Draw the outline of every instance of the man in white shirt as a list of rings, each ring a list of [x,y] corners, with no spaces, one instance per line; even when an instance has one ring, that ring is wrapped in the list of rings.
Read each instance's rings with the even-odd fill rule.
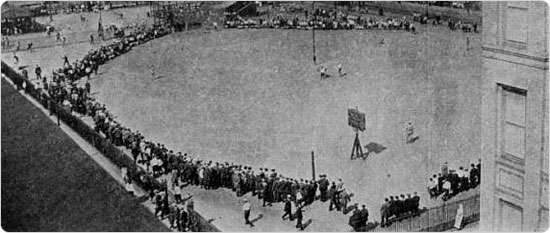
[[[443,184],[443,190],[444,194],[442,198],[443,198],[444,202],[445,201],[450,198],[450,196],[451,182],[449,180],[445,180]]]
[[[427,185],[428,190],[431,198],[434,198],[436,196],[436,192],[437,184],[432,178],[430,178]]]

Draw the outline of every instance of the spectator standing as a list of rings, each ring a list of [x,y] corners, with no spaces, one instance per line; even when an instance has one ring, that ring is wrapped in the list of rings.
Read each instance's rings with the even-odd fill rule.
[[[450,194],[451,190],[451,182],[447,179],[445,180],[444,181],[443,186],[443,190],[444,194],[443,199],[444,201],[448,199],[449,197],[450,199],[451,192]]]
[[[194,201],[193,201],[191,193],[188,193],[188,195],[186,199],[186,208],[189,210],[193,210],[194,208]]]
[[[89,95],[91,91],[91,86],[89,82],[90,81],[86,81],[85,86],[86,91]]]
[[[388,198],[385,198],[385,202],[382,205],[380,210],[381,218],[381,227],[385,227],[386,225],[388,216],[387,215],[389,206],[389,202]]]
[[[348,225],[352,227],[355,232],[358,232],[360,229],[360,223],[359,223],[361,220],[361,211],[357,208],[357,204],[355,204],[354,207],[354,209],[351,216],[350,216],[348,221]]]
[[[288,216],[290,221],[293,221],[292,211],[292,207],[290,199],[290,197],[292,196],[288,195],[286,201],[285,199],[284,208],[284,213],[282,217],[283,221],[287,215]]]
[[[249,219],[251,210],[251,205],[247,199],[244,199],[244,203],[242,209],[243,209],[245,222],[246,225],[250,225],[250,227],[252,227],[254,226],[252,222],[251,223]]]
[[[429,178],[428,184],[427,187],[431,198],[433,198],[437,196],[437,183],[432,179],[434,178]]]
[[[304,229],[303,226],[302,222],[303,218],[303,214],[302,211],[303,211],[301,206],[300,205],[297,209],[296,214],[296,222],[297,220],[296,228],[300,229],[298,230],[302,230]]]
[[[174,196],[176,203],[180,203],[182,200],[181,192],[181,188],[177,182],[175,182],[174,185]]]
[[[340,209],[339,205],[337,204],[336,187],[335,183],[333,182],[328,192],[329,198],[330,198],[329,211],[332,211],[334,205],[336,208],[338,212]]]
[[[41,73],[42,71],[40,66],[38,65],[36,65],[35,71],[36,77],[38,80],[42,79]]]
[[[361,211],[360,209],[361,216],[360,227],[366,227],[366,225],[368,221],[369,212],[368,211],[365,204],[363,204],[362,207]]]
[[[319,184],[320,198],[322,202],[326,201],[327,197],[327,192],[329,184],[329,182],[326,178],[326,175],[322,174],[324,175],[320,175],[321,179],[318,181],[316,182]]]
[[[448,163],[446,162],[445,161],[441,168],[441,173],[443,178],[447,178],[448,174]]]
[[[184,209],[182,205],[181,207],[177,208],[179,209],[178,218],[178,231],[183,232],[184,232],[187,230],[187,226],[189,221],[189,215],[188,210]]]

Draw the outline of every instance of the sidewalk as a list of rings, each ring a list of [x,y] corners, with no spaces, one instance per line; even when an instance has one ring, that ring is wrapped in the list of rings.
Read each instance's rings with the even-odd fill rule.
[[[64,122],[60,121],[59,128],[65,133],[85,152],[97,163],[118,183],[124,188],[125,183],[122,177],[121,170],[89,143],[71,128],[67,125]],[[140,187],[135,185],[135,191],[136,201],[141,200],[145,200],[140,204],[147,208],[153,215],[154,212],[154,207],[152,203],[146,199],[147,192]],[[23,92],[24,91],[19,91],[20,94],[25,97],[28,101],[39,109],[43,114],[49,118],[52,122],[57,123],[57,116],[49,114],[49,110],[46,109],[39,103],[29,95]],[[16,88],[11,80],[3,77],[14,89]],[[169,228],[169,224],[167,219],[163,219],[162,223]]]

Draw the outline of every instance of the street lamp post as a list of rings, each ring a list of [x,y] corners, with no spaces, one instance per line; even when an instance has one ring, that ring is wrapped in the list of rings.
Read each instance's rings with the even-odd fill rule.
[[[312,29],[312,40],[313,56],[313,61],[315,65],[316,63],[316,57],[315,40],[315,24],[316,22],[314,19],[313,23],[314,21]],[[313,2],[312,5],[312,13],[313,13],[315,9],[314,7],[314,3],[316,2]],[[314,18],[315,19],[315,15]]]

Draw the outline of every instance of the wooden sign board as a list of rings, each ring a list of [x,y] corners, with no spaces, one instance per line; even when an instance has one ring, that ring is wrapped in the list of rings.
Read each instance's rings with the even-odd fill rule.
[[[363,113],[355,109],[350,108],[349,110],[348,108],[348,125],[361,131],[364,131],[365,129],[365,113]]]

